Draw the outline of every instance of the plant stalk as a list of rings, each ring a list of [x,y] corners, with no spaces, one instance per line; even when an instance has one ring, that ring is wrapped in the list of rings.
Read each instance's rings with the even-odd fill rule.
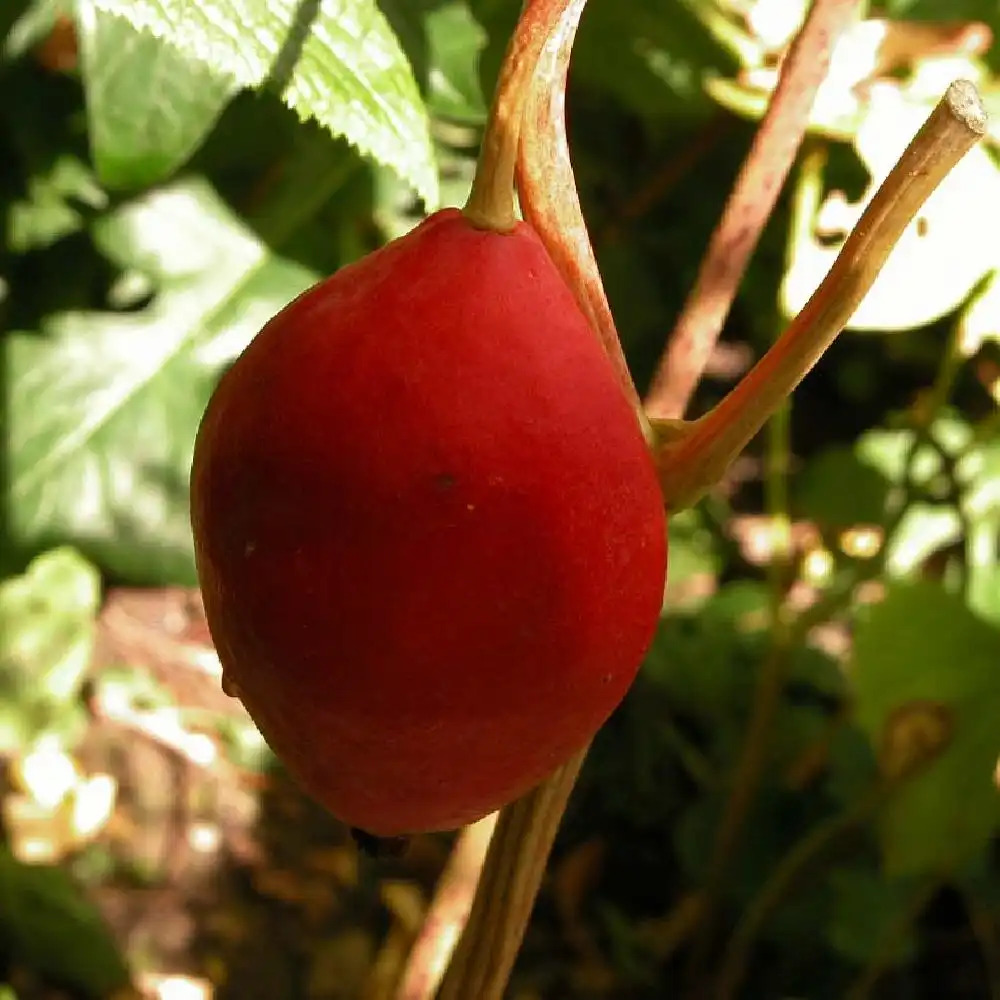
[[[504,56],[484,134],[471,191],[462,213],[474,227],[499,232],[508,232],[514,229],[518,221],[515,193],[515,167],[526,104],[539,59],[550,32],[550,25],[567,0],[525,0],[521,15]]]
[[[516,169],[517,183],[525,219],[535,229],[606,351],[624,393],[631,402],[644,430],[649,429],[638,393],[630,374],[607,298],[579,200],[566,131],[565,99],[569,64],[574,40],[586,0],[567,0],[538,63],[536,76],[526,103]]]
[[[466,925],[486,854],[499,814],[493,813],[465,827],[458,835],[419,934],[412,948],[395,996],[397,1000],[433,1000],[456,946]]]
[[[587,751],[585,747],[541,785],[501,811],[466,929],[441,988],[439,1000],[502,1000],[535,900],[564,810]]]
[[[938,185],[986,132],[986,114],[974,84],[959,80],[952,84],[871,201],[821,285],[771,349],[717,407],[703,417],[686,425],[673,421],[653,422],[662,437],[657,457],[661,481],[668,508],[675,511],[694,504],[713,484],[822,356],[864,299],[900,236]]]
[[[858,0],[815,0],[783,63],[778,84],[701,263],[696,282],[675,325],[645,400],[647,414],[654,419],[674,419],[682,417],[715,345],[764,226],[770,216],[805,133],[816,93],[827,73],[834,44],[858,12]]]

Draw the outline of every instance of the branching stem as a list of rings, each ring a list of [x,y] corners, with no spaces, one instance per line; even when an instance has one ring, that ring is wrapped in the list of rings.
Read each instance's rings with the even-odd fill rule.
[[[703,417],[686,425],[671,421],[656,424],[664,438],[658,454],[661,481],[669,510],[679,510],[696,502],[714,483],[820,358],[852,316],[871,287],[900,236],[938,185],[985,133],[986,115],[975,86],[965,80],[953,83],[871,201],[821,285],[771,349],[717,407]]]

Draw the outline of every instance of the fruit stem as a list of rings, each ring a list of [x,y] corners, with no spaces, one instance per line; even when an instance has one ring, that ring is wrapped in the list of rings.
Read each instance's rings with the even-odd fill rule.
[[[581,208],[567,140],[565,106],[567,75],[573,44],[586,0],[564,0],[556,11],[549,32],[549,40],[539,60],[525,108],[516,169],[517,183],[523,215],[539,235],[549,254],[604,347],[623,391],[632,404],[644,430],[648,429],[640,399],[628,369]]]
[[[668,509],[675,511],[691,505],[720,479],[729,465],[821,357],[852,316],[874,282],[900,236],[937,186],[986,132],[986,113],[973,83],[961,80],[953,83],[887,177],[845,243],[831,269],[810,300],[768,352],[743,379],[714,409],[696,421],[652,420],[659,441],[656,448],[661,483]]]
[[[482,141],[472,188],[463,213],[474,227],[502,233],[512,231],[518,221],[515,192],[515,167],[525,106],[539,59],[547,39],[552,10],[561,7],[560,0],[525,0],[521,15],[507,48],[500,70]]]

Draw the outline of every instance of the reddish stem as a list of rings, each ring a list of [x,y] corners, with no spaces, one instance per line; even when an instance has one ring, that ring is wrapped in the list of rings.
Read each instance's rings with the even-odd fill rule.
[[[803,137],[816,93],[828,71],[833,45],[857,12],[858,0],[816,0],[782,65],[779,81],[702,262],[696,283],[674,328],[646,398],[646,411],[651,418],[681,418],[713,350],[755,247],[793,163]]]
[[[641,404],[626,363],[580,205],[566,132],[565,95],[572,47],[586,0],[564,0],[536,68],[522,126],[516,171],[523,215],[538,233],[550,255],[605,348],[624,392],[641,415]]]
[[[976,88],[966,80],[953,83],[884,181],[845,243],[831,269],[803,309],[766,354],[743,379],[714,409],[694,422],[652,422],[662,441],[656,450],[661,482],[668,509],[677,510],[692,504],[724,474],[726,468],[801,381],[835,339],[867,294],[900,236],[935,189],[960,160],[986,133],[986,114]]]
[[[462,829],[457,838],[418,937],[411,951],[395,1000],[432,1000],[467,922],[484,861],[498,815],[494,813]]]

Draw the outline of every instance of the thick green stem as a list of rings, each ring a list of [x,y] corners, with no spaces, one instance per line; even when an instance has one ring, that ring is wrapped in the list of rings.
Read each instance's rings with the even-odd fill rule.
[[[703,417],[686,425],[673,421],[653,422],[662,439],[657,458],[665,498],[671,511],[692,505],[712,485],[822,356],[863,300],[904,230],[943,179],[986,132],[986,115],[975,86],[965,81],[954,82],[880,188],[843,247],[829,273],[798,316],[769,351],[720,404]]]

